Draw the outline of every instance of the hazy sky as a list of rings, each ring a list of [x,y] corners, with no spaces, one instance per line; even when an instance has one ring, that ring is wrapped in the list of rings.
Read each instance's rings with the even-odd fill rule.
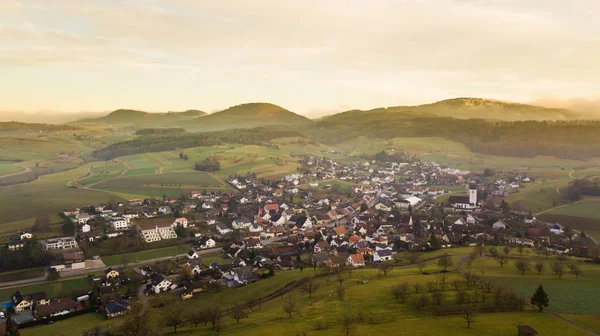
[[[598,99],[600,93],[600,0],[412,0],[400,1],[328,0],[276,1],[248,0],[136,0],[126,1],[104,0],[0,0],[0,110],[25,111],[47,110],[68,111],[104,111],[123,107],[159,111],[196,108],[211,111],[244,102],[263,101],[275,103],[302,114],[312,114],[358,108],[425,103],[458,96],[473,96],[525,102],[551,99],[553,103],[572,98]]]

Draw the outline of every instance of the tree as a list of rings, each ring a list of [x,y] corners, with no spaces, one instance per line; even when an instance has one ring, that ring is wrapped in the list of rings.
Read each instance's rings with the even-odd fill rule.
[[[392,289],[392,293],[396,299],[399,299],[403,304],[405,301],[406,297],[408,294],[409,285],[405,281],[405,283],[395,286]]]
[[[54,268],[50,268],[46,276],[46,280],[49,281],[55,281],[59,279],[60,277],[60,275],[58,271]]]
[[[508,256],[510,256],[511,251],[511,247],[507,245],[503,247],[503,252]]]
[[[394,266],[393,265],[391,262],[381,262],[379,266],[380,271],[384,273],[382,274],[385,276],[387,276],[387,272],[392,270]]]
[[[478,256],[482,256],[485,250],[485,248],[483,244],[480,243],[475,246],[474,251],[476,253],[480,255]]]
[[[127,318],[124,323],[121,329],[125,335],[130,336],[141,336],[152,335],[156,334],[155,327],[152,322],[153,322],[149,317],[147,311],[144,306],[140,301],[136,300],[130,305],[130,309],[127,315]]]
[[[474,309],[472,306],[468,305],[463,309],[463,315],[462,313],[463,318],[467,324],[467,328],[470,328],[470,325],[475,322],[475,318]]]
[[[537,306],[540,313],[541,312],[543,311],[543,308],[548,307],[549,303],[549,298],[542,285],[540,284],[531,298],[531,304]]]
[[[527,271],[531,268],[531,264],[528,261],[520,259],[516,261],[515,261],[514,265],[517,270],[523,275],[524,275],[526,271]]]
[[[432,234],[428,242],[429,242],[431,250],[437,250],[441,249],[441,244],[439,240],[435,235],[436,234]]]
[[[75,227],[72,221],[70,220],[66,220],[65,223],[63,223],[61,227],[62,231],[65,236],[71,236],[73,235],[75,231]]]
[[[442,303],[444,298],[444,294],[439,290],[434,290],[431,294],[431,300],[436,306],[440,306]]]
[[[429,302],[429,296],[424,293],[421,294],[421,295],[414,297],[411,301],[411,303],[416,310],[419,311],[425,307],[426,307]]]
[[[500,265],[501,269],[502,268],[504,267],[502,266],[508,262],[508,255],[507,255],[504,253],[500,253],[497,257],[497,261]]]
[[[236,320],[236,323],[239,324],[239,321],[244,318],[247,318],[248,316],[246,312],[245,313],[244,308],[242,305],[236,304],[233,309],[232,316],[233,319]]]
[[[289,298],[287,302],[283,305],[282,310],[287,314],[289,319],[291,319],[292,315],[297,312],[297,310],[295,302],[290,298]]]
[[[538,274],[539,276],[542,273],[545,267],[544,268],[544,263],[540,261],[536,262],[535,261],[534,267]]]
[[[341,325],[342,325],[343,334],[346,336],[350,336],[355,333],[356,329],[356,318],[347,314],[343,317]]]
[[[201,323],[205,325],[209,322],[208,317],[206,310],[203,310],[191,309],[187,314],[186,320],[195,327]]]
[[[454,264],[452,258],[447,254],[445,254],[439,258],[438,262],[438,266],[439,268],[443,268],[443,271],[446,272],[448,267],[452,267]]]
[[[492,246],[488,250],[488,254],[494,259],[496,259],[498,255],[498,252],[496,248]]]
[[[341,286],[339,288],[338,286],[337,293],[338,297],[340,300],[344,300],[343,299],[345,295],[345,288]]]
[[[564,265],[560,262],[554,262],[551,264],[551,268],[554,274],[560,278],[562,278],[562,276],[564,272]]]
[[[416,294],[417,293],[419,293],[422,288],[422,285],[418,283],[417,282],[414,286]]]
[[[222,312],[218,306],[209,308],[206,312],[208,319],[212,326],[213,330],[216,330],[216,327],[220,324],[222,316]]]
[[[418,265],[419,271],[421,273],[423,273],[423,269],[425,268],[426,264],[424,262],[420,262]]]
[[[191,268],[187,265],[182,265],[179,271],[179,279],[187,285],[189,285],[194,279],[194,274]]]
[[[520,256],[522,256],[524,252],[524,248],[521,244],[519,247],[518,245],[518,252]]]
[[[183,326],[186,321],[186,316],[183,312],[181,305],[174,304],[163,316],[164,320],[164,325],[168,327],[174,327],[174,333],[177,333],[177,328]]]
[[[575,275],[576,279],[581,275],[581,270],[580,268],[577,264],[573,263],[572,263],[568,265],[568,266],[572,274]]]
[[[316,292],[320,287],[320,285],[316,282],[311,279],[310,279],[304,283],[301,288],[301,291],[304,293],[309,295],[309,298],[312,298],[312,294]]]

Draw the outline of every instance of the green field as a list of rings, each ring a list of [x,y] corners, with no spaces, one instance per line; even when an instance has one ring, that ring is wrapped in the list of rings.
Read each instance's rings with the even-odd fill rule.
[[[25,329],[20,331],[20,335],[28,336],[29,335],[33,336],[40,335],[41,331],[45,335],[79,335],[89,330],[96,325],[108,326],[117,323],[123,320],[117,319],[105,320],[100,314],[90,313],[58,321],[51,325],[35,328]]]
[[[177,172],[158,174],[127,176],[125,175],[114,179],[102,182],[94,186],[95,189],[126,193],[136,193],[149,196],[176,195],[183,193],[188,193],[193,190],[226,190],[230,189],[225,183],[218,180],[210,174],[202,172],[191,171],[187,172]]]
[[[562,313],[572,313],[581,314],[600,313],[600,307],[597,303],[600,298],[600,265],[580,264],[583,273],[579,279],[570,274],[565,264],[565,274],[561,280],[551,272],[550,265],[551,259],[542,258],[538,260],[545,262],[545,270],[540,276],[532,270],[521,276],[511,262],[501,268],[497,262],[490,258],[479,258],[473,264],[473,271],[496,283],[509,286],[523,296],[530,296],[539,284],[543,284],[550,298],[550,309]]]
[[[547,213],[549,214],[563,215],[570,216],[581,217],[595,219],[600,220],[600,198],[590,198],[592,197],[584,199],[583,201],[570,205],[567,207],[559,208],[551,211]]]
[[[102,260],[106,266],[112,266],[121,265],[123,259],[126,258],[128,263],[133,263],[137,260],[143,261],[146,260],[165,257],[169,257],[175,254],[180,254],[187,253],[187,249],[184,247],[177,247],[175,246],[173,247],[164,248],[160,249],[148,250],[132,253],[123,254],[111,256],[102,257]]]
[[[18,172],[23,170],[23,168],[16,166],[12,163],[0,163],[0,176],[3,175],[14,173]]]
[[[18,290],[22,293],[32,293],[42,291],[46,292],[47,297],[52,298],[57,297],[57,293],[60,292],[66,295],[70,295],[74,293],[79,294],[87,292],[90,288],[87,278],[79,278],[75,279],[68,279],[60,280],[54,283],[47,283],[32,285],[24,285],[17,288],[0,289],[0,301],[8,301],[13,293]]]

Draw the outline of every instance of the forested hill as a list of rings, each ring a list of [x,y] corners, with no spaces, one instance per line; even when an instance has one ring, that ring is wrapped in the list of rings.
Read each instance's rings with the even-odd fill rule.
[[[377,111],[350,111],[326,118],[312,125],[304,132],[312,138],[326,143],[333,144],[349,140],[357,136],[388,139],[396,137],[442,137],[462,143],[475,152],[506,156],[533,157],[539,155],[586,160],[591,157],[600,157],[600,121],[492,121],[480,119],[458,119],[417,112]]]
[[[415,106],[399,106],[373,109],[365,111],[356,110],[347,112],[413,112],[426,113],[439,116],[445,116],[463,119],[475,118],[495,120],[511,121],[524,120],[572,120],[578,117],[577,113],[565,109],[549,108],[531,105],[480,98],[457,98],[440,101],[435,103]]]
[[[76,121],[75,124],[105,124],[127,126],[131,126],[136,128],[155,127],[165,127],[183,121],[194,119],[206,115],[205,112],[197,110],[189,110],[181,112],[151,113],[143,111],[124,109],[120,109],[114,111],[103,117],[91,119],[87,119]]]
[[[222,111],[213,113],[184,123],[179,123],[180,126],[193,131],[212,131],[230,129],[248,128],[277,125],[294,125],[311,123],[310,119],[287,110],[280,106],[268,103],[248,103],[234,106]]]

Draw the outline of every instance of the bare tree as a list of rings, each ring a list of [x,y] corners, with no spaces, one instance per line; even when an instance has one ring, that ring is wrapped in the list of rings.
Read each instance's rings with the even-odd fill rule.
[[[289,319],[291,319],[292,315],[295,313],[297,313],[297,309],[296,304],[290,297],[287,302],[283,305],[282,310],[287,314]]]
[[[463,318],[467,324],[467,327],[470,328],[470,325],[475,322],[475,318],[474,309],[472,306],[468,305],[463,310]]]
[[[551,264],[551,268],[554,274],[560,278],[562,278],[562,276],[564,272],[564,265],[560,262],[554,262]]]
[[[488,253],[492,258],[496,259],[497,255],[498,257],[498,252],[496,248],[492,246],[488,249]]]
[[[191,309],[187,314],[187,321],[195,327],[196,327],[201,323],[207,324],[209,320],[205,310],[197,310]]]
[[[346,291],[344,287],[338,287],[337,291],[337,295],[340,300],[343,300]]]
[[[508,255],[506,253],[502,253],[497,256],[496,260],[500,265],[501,268],[503,268],[503,265],[507,263],[508,263]]]
[[[343,331],[343,335],[348,336],[349,336],[353,335],[356,331],[356,318],[353,316],[346,314],[343,318],[341,322],[342,329]]]
[[[312,298],[312,294],[316,292],[320,287],[320,285],[316,282],[311,279],[310,279],[304,283],[301,288],[301,291],[304,293],[309,295],[309,298]]]
[[[420,257],[416,252],[410,252],[408,255],[408,260],[410,264],[416,264]]]
[[[222,316],[222,312],[218,306],[214,306],[216,307],[212,307],[207,310],[208,319],[212,326],[213,330],[216,330],[217,325],[220,325],[221,320]]]
[[[480,256],[482,256],[485,250],[485,248],[483,244],[477,244],[474,249],[474,252]]]
[[[338,282],[340,287],[342,287],[342,285],[345,280],[343,276],[341,275],[343,274],[338,274],[337,278],[337,282]]]
[[[568,266],[572,274],[575,275],[576,279],[578,279],[581,274],[582,273],[580,268],[577,264],[573,263],[572,263],[568,265]]]
[[[524,273],[530,269],[531,269],[531,265],[528,261],[521,259],[520,259],[514,262],[515,269],[516,268],[522,275],[526,274]]]
[[[491,293],[492,289],[493,289],[493,285],[492,282],[488,281],[483,281],[483,283],[482,284],[485,289],[487,293]]]
[[[405,301],[405,299],[408,294],[408,290],[409,286],[406,282],[405,283],[395,286],[392,289],[392,293],[396,299],[399,299],[403,304]]]
[[[244,308],[242,305],[236,304],[233,309],[232,316],[233,319],[236,320],[236,323],[239,324],[239,321],[244,318],[247,318],[248,316],[246,312],[245,313]]]
[[[417,293],[419,293],[421,291],[422,287],[422,285],[418,283],[417,282],[414,286],[416,294]]]
[[[457,291],[460,289],[460,281],[457,279],[456,279],[452,281],[452,284],[456,292]]]
[[[423,273],[423,269],[425,268],[426,264],[423,262],[419,262],[418,264],[419,272],[422,273]]]
[[[443,271],[446,272],[448,267],[452,267],[454,264],[452,259],[448,254],[444,254],[446,255],[441,256],[438,261],[438,266],[439,268],[443,268]]]
[[[411,300],[411,303],[415,309],[419,311],[425,307],[426,307],[429,302],[429,296],[424,293],[420,295],[415,297]]]
[[[436,306],[440,306],[442,303],[444,298],[444,294],[440,291],[438,290],[431,292],[431,300]]]
[[[468,293],[467,292],[463,290],[458,290],[455,297],[456,304],[461,305],[470,301],[470,297]]]
[[[521,244],[517,249],[520,256],[523,256],[524,250],[524,248]]]
[[[380,271],[384,273],[382,274],[385,276],[387,276],[387,272],[391,271],[394,267],[395,266],[391,263],[387,262],[381,262],[379,266]]]
[[[508,256],[510,256],[511,251],[511,247],[507,245],[505,247],[504,245],[503,252]]]
[[[177,333],[177,328],[183,326],[186,321],[186,316],[183,312],[181,305],[174,305],[163,315],[164,321],[164,325],[168,327],[174,327],[174,333]]]
[[[545,267],[543,262],[539,261],[537,262],[535,262],[534,267],[538,274],[539,276],[542,273]]]
[[[444,291],[445,291],[446,283],[447,283],[448,275],[445,273],[443,273],[438,275],[438,280],[440,284],[441,290]]]

